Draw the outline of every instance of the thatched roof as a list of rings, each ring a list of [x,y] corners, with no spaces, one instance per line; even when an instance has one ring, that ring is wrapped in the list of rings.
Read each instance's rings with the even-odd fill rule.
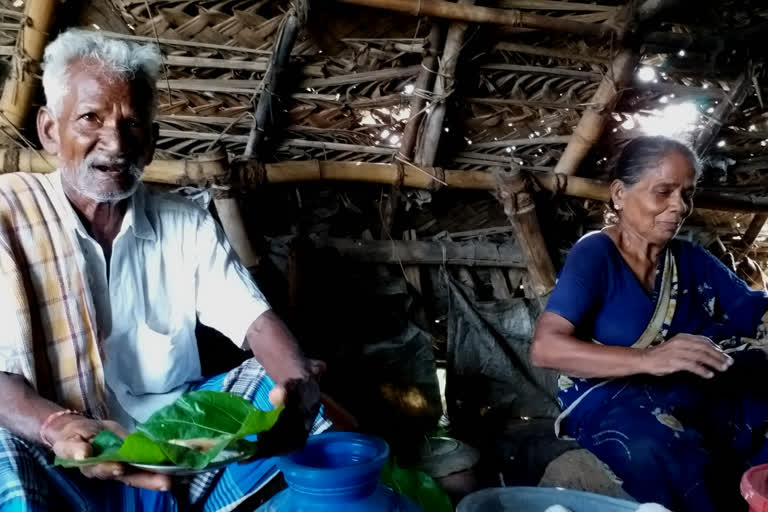
[[[445,21],[324,0],[311,1],[306,23],[293,49],[289,80],[281,91],[281,113],[258,157],[265,162],[318,159],[363,162],[393,162],[399,150],[414,94],[424,96],[426,111],[443,101],[449,107],[435,165],[450,169],[483,170],[515,162],[527,169],[549,172],[555,167],[602,79],[611,75],[610,63],[625,43],[615,34],[602,37],[490,24],[471,25],[465,36],[454,80],[441,97],[415,87],[425,52],[432,50],[428,41],[431,25]],[[731,193],[764,194],[768,164],[768,96],[764,46],[759,37],[768,31],[768,8],[761,0],[724,1],[698,1],[693,9],[687,2],[668,2],[673,6],[644,24],[632,23],[635,35],[628,38],[642,54],[640,64],[614,106],[603,136],[578,169],[581,176],[604,179],[611,161],[628,138],[647,132],[668,133],[692,142],[703,133],[718,132],[706,153],[709,163],[702,186]],[[233,158],[243,153],[275,39],[284,16],[293,8],[289,1],[231,1],[106,0],[90,3],[79,15],[60,12],[58,30],[74,23],[160,44],[167,68],[159,85],[160,158],[184,158],[223,147]],[[609,0],[593,3],[541,0],[487,0],[481,6],[536,14],[611,28],[623,26],[632,8],[641,3]],[[4,0],[0,14],[0,58],[10,65],[23,3]],[[749,216],[725,214],[692,220],[715,226],[726,240],[747,228]],[[712,115],[733,93],[739,80],[746,80],[743,96],[722,127]],[[591,223],[599,220],[599,207],[587,204]],[[563,216],[574,207],[561,203]],[[34,131],[25,133],[34,145]]]

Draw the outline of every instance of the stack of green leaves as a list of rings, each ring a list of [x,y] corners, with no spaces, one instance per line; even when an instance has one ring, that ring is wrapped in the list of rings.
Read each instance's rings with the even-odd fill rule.
[[[105,429],[92,439],[93,456],[79,460],[56,458],[55,464],[65,467],[75,467],[106,462],[120,462],[157,465],[171,465],[193,469],[203,469],[213,462],[219,462],[226,459],[238,460],[258,456],[259,443],[248,441],[245,437],[269,430],[276,423],[282,408],[278,408],[267,412],[259,410],[249,401],[231,393],[204,390],[185,393],[172,404],[157,411],[145,422],[137,426],[137,431],[122,439],[112,432]]]

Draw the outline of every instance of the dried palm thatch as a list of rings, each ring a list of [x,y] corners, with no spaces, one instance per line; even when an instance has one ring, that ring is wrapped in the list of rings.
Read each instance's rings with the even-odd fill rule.
[[[4,0],[0,2],[0,81],[5,82],[12,74],[20,80],[23,74],[29,83],[31,77],[29,73],[34,73],[34,62],[27,62],[23,46],[25,40],[21,35],[21,28],[26,18],[23,2],[12,2]],[[9,117],[13,119],[12,123],[16,125],[20,123],[18,119],[20,113],[13,108],[11,94],[18,95],[20,83],[16,80],[8,90],[2,108],[4,119],[0,120],[3,125],[9,124]],[[23,87],[21,93],[25,93],[27,88]],[[28,108],[28,102],[25,101],[25,108]]]
[[[315,0],[309,23],[294,47],[288,87],[283,91],[277,125],[258,158],[264,162],[314,160],[378,163],[393,163],[407,120],[416,114],[408,108],[414,95],[424,97],[426,110],[444,102],[449,109],[435,165],[458,170],[483,170],[512,162],[534,171],[550,171],[561,157],[575,127],[620,47],[618,38],[598,39],[524,28],[470,27],[457,65],[457,86],[441,97],[415,87],[431,22],[415,17]],[[291,3],[287,0],[233,1],[109,0],[108,8],[124,22],[124,37],[159,45],[165,60],[165,72],[159,84],[159,158],[185,158],[223,147],[232,157],[243,153],[278,28]],[[699,116],[679,137],[691,137],[710,122],[709,112],[727,97],[747,59],[762,63],[766,53],[744,43],[768,18],[768,9],[758,1],[720,3],[704,0],[696,13],[674,13],[650,28],[649,42],[639,44],[642,65],[655,72],[655,79],[630,83],[614,109],[602,140],[592,149],[581,169],[582,176],[605,178],[612,159],[627,140],[647,131],[647,125],[670,105],[695,104]],[[766,69],[756,65],[749,94],[721,129],[708,155],[710,163],[703,185],[734,193],[758,194],[768,183],[768,142]],[[480,5],[615,27],[627,2],[606,0],[595,3],[542,0],[492,0]],[[0,59],[9,61],[21,17],[18,9],[7,0],[0,5]]]
[[[15,2],[4,0],[0,3],[0,49],[0,55],[5,62],[11,63],[9,58],[13,53],[20,27],[20,23],[23,17],[23,4],[18,4]]]

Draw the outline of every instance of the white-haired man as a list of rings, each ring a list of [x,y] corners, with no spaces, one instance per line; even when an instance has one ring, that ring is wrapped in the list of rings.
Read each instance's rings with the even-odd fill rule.
[[[106,427],[121,434],[190,388],[241,390],[256,403],[269,408],[269,392],[287,406],[270,440],[278,447],[297,446],[310,434],[330,426],[319,411],[319,391],[310,367],[290,332],[273,312],[230,247],[222,231],[209,214],[186,200],[150,192],[139,183],[144,167],[151,162],[158,132],[154,121],[156,80],[161,58],[153,47],[108,38],[98,33],[70,29],[46,48],[43,81],[48,106],[38,112],[38,133],[44,148],[59,159],[58,171],[49,175],[17,173],[0,177],[0,323],[5,331],[0,341],[0,493],[0,512],[20,510],[176,510],[178,505],[169,491],[172,482],[166,476],[133,471],[121,464],[106,463],[76,471],[52,467],[53,454],[74,459],[89,455],[91,438]],[[258,462],[226,469],[233,474],[207,474],[192,483],[190,500],[205,511],[225,507],[255,489],[272,468]],[[254,353],[254,359],[224,377],[203,382],[194,329],[198,319]]]

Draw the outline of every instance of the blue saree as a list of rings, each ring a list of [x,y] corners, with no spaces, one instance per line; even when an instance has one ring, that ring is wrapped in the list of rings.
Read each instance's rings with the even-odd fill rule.
[[[625,489],[638,500],[659,502],[676,511],[739,510],[738,475],[750,465],[768,461],[764,435],[768,421],[768,395],[753,384],[768,370],[765,351],[747,349],[761,345],[766,337],[767,293],[753,290],[705,250],[684,241],[672,240],[660,257],[654,293],[648,293],[631,271],[611,239],[605,233],[593,233],[582,238],[571,250],[546,309],[572,322],[577,338],[603,344],[640,348],[659,344],[682,332],[710,337],[733,355],[736,362],[728,371],[710,380],[682,373],[666,377],[639,376],[617,379],[586,379],[560,376],[558,400],[564,412],[556,423],[557,432],[574,438],[609,466],[623,480]]]

